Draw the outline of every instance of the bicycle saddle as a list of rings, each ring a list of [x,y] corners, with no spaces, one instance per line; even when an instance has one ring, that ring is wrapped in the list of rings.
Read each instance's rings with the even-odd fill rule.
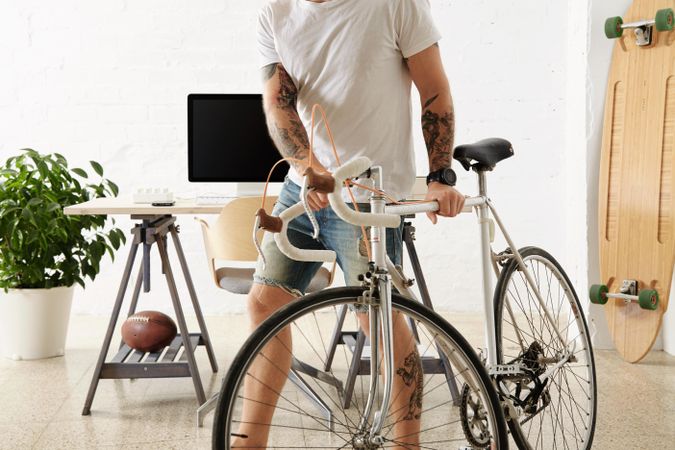
[[[453,156],[468,172],[472,167],[472,163],[477,162],[473,167],[477,171],[494,169],[497,163],[514,155],[513,147],[510,142],[504,139],[498,138],[490,138],[484,139],[473,144],[469,144],[461,145],[455,148]]]

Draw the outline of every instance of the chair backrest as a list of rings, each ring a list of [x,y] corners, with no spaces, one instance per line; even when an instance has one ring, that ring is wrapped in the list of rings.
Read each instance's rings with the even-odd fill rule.
[[[245,197],[235,199],[224,206],[216,221],[211,226],[201,220],[207,256],[209,260],[222,260],[251,262],[256,260],[258,255],[252,240],[253,227],[255,219],[255,214],[260,207],[262,201],[261,197]],[[267,209],[276,202],[276,197],[267,197],[266,204]]]

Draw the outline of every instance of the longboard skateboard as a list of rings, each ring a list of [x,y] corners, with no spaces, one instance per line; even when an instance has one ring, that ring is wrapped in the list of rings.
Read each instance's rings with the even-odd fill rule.
[[[591,286],[589,295],[593,303],[604,304],[610,332],[617,350],[627,362],[638,362],[648,353],[658,335],[668,302],[675,259],[675,32],[673,28],[675,0],[635,0],[624,16],[607,19],[605,26],[606,37],[616,39],[606,98],[599,185],[599,235],[601,284]]]

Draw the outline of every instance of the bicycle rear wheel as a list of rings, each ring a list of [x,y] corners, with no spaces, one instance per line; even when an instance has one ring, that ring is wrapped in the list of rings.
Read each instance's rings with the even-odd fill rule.
[[[553,448],[580,449],[591,449],[595,426],[597,402],[595,368],[590,336],[580,303],[569,279],[557,261],[543,249],[528,247],[519,251],[536,284],[546,308],[553,319],[554,324],[547,320],[543,309],[515,259],[511,258],[502,270],[495,291],[495,314],[498,364],[521,363],[526,375],[502,376],[497,378],[501,393],[511,399],[521,415],[518,419],[509,419],[508,424],[516,444],[522,449],[549,449]],[[574,348],[571,360],[563,362],[562,357],[568,348]],[[558,337],[553,325],[560,331],[563,341]]]
[[[370,355],[369,342],[359,330],[364,317],[363,288],[352,287],[326,290],[301,298],[278,311],[256,329],[241,349],[224,379],[214,421],[213,447],[217,449],[232,448],[349,448],[372,449],[378,448],[459,449],[473,442],[475,448],[508,448],[506,427],[496,392],[479,358],[460,334],[442,318],[419,303],[395,294],[392,301],[397,346],[395,371],[400,380],[392,392],[392,405],[387,413],[380,442],[372,442],[360,426],[369,392],[369,364],[358,357],[359,347],[364,355]],[[373,419],[372,414],[365,421],[367,431]],[[378,383],[378,399],[382,398],[382,383]],[[330,412],[330,416],[320,407],[322,403]],[[341,343],[334,347],[334,337]]]

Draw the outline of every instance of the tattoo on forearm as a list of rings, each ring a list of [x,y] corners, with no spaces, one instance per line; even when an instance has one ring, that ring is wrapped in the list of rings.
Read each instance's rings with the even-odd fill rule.
[[[274,75],[276,73],[278,64],[274,63],[266,66],[262,69],[263,82],[266,82],[270,80]]]
[[[438,94],[434,96],[427,100],[424,106],[424,109],[426,109],[430,107],[439,96]]]
[[[266,109],[268,128],[271,136],[282,156],[302,160],[307,159],[309,152],[309,141],[307,133],[297,113],[297,103],[298,91],[290,76],[281,64],[273,64],[263,68],[263,77],[267,81],[278,74],[279,86],[277,91],[274,95],[275,107],[271,110]],[[295,162],[290,162],[296,169],[300,170],[302,165]]]
[[[285,127],[281,126],[273,120],[269,125],[271,135],[277,147],[283,156],[302,160],[307,158],[309,145],[307,134],[302,122],[296,118],[289,117],[289,126]],[[295,163],[291,165],[297,166]]]
[[[291,107],[295,108],[297,104],[298,91],[290,76],[284,68],[283,66],[279,65],[278,69],[280,85],[279,91],[277,95],[278,107],[282,108]]]
[[[402,420],[419,420],[421,415],[422,405],[424,376],[419,355],[417,351],[413,351],[404,359],[404,367],[397,368],[397,375],[401,376],[405,385],[413,389],[408,404],[408,411]]]
[[[452,105],[439,111],[432,111],[431,107],[435,101],[440,97],[437,95],[432,97],[425,102],[422,118],[422,126],[430,163],[430,168],[432,171],[444,168],[450,167],[451,163],[453,148],[455,129],[455,120],[454,111]]]

